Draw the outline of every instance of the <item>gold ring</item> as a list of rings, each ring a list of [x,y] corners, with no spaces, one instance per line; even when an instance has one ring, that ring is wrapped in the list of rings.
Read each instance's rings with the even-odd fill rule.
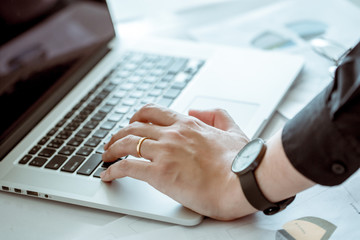
[[[147,139],[149,139],[147,137],[143,137],[139,139],[137,146],[137,153],[139,158],[142,158],[141,152],[140,149],[141,151],[141,146],[143,142]]]

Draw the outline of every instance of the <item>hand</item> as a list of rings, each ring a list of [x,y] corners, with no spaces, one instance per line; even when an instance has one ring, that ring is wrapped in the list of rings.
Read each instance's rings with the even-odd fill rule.
[[[150,161],[144,161],[128,158],[114,164],[101,174],[102,181],[109,181],[127,176],[147,182],[155,188],[187,207],[201,214],[221,220],[230,220],[256,211],[244,199],[238,177],[231,170],[232,161],[240,149],[247,143],[248,139],[227,113],[223,110],[203,111],[189,111],[189,117],[152,104],[148,104],[134,114],[128,126],[122,129],[111,138],[110,142],[105,145],[105,152],[102,160],[106,162],[113,161],[123,156],[130,155],[137,156],[137,144],[142,137],[148,137],[141,145],[141,155]]]

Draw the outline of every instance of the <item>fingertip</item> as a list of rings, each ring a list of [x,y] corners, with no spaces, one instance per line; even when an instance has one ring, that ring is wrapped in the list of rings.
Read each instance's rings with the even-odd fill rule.
[[[109,178],[109,173],[108,175],[107,170],[106,170],[102,172],[101,171],[100,176],[101,180],[105,182],[110,182],[111,180]]]
[[[188,111],[188,115],[193,116],[199,113],[200,111],[201,113],[201,110],[193,109],[189,109]]]

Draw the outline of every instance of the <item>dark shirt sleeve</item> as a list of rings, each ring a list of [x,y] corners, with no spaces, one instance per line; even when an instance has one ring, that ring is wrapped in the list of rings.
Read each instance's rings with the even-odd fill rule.
[[[334,81],[316,97],[292,119],[287,122],[282,133],[282,141],[285,152],[290,161],[296,169],[306,177],[317,183],[330,186],[340,184],[360,168],[360,42],[344,59],[336,70]]]

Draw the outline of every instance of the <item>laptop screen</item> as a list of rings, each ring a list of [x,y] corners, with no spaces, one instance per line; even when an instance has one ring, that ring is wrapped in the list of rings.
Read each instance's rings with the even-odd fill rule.
[[[95,0],[80,1],[72,0],[49,0],[39,1],[17,0],[2,0],[0,4],[0,102],[1,116],[0,133],[1,159],[17,141],[23,137],[56,104],[105,53],[100,58],[98,53],[114,36],[114,30],[105,1]],[[97,60],[91,58],[97,56]],[[41,108],[41,112],[36,111]]]

